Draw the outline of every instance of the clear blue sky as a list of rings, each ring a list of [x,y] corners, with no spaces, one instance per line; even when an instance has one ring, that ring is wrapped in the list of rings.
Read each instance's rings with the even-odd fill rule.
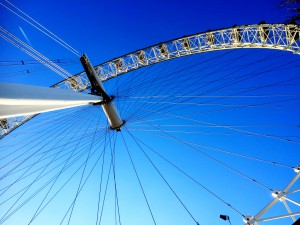
[[[1,181],[1,195],[0,216],[6,216],[47,183],[46,187],[8,219],[4,221],[4,225],[27,224],[40,206],[55,196],[31,224],[69,224],[79,224],[96,224],[98,207],[102,205],[112,153],[115,157],[110,174],[102,220],[101,224],[111,225],[115,224],[132,225],[144,224],[171,225],[195,224],[193,218],[202,225],[220,225],[228,223],[219,219],[220,214],[230,215],[232,225],[243,224],[241,215],[188,178],[152,151],[156,151],[244,215],[254,215],[272,198],[269,190],[245,178],[247,176],[272,189],[281,189],[295,175],[294,170],[211,150],[228,151],[291,166],[299,165],[299,104],[299,56],[288,52],[249,49],[225,51],[202,54],[175,60],[139,70],[107,82],[107,90],[116,96],[116,102],[122,117],[128,122],[122,132],[125,144],[120,133],[105,133],[106,121],[100,108],[90,107],[43,114],[16,130],[0,141],[2,177],[12,169],[15,172]],[[269,23],[283,23],[288,17],[277,5],[278,1],[220,1],[187,1],[60,1],[11,1],[17,6],[82,53],[87,53],[92,63],[96,65],[124,54],[158,43],[191,34],[238,25],[256,24],[262,21]],[[1,38],[1,53],[0,82],[13,82],[43,86],[49,86],[61,80],[60,76],[38,64],[32,63],[30,57]],[[83,70],[78,58],[39,32],[4,8],[0,6],[0,20],[2,26],[24,41],[29,41],[33,47],[49,58],[63,62],[69,61],[72,65],[60,64],[71,73],[75,74]],[[226,74],[231,82],[246,74],[263,74],[214,92],[208,92],[228,82],[221,79]],[[182,205],[144,154],[140,147],[144,150],[183,203],[187,210]],[[126,146],[129,150],[150,208],[148,208],[138,180],[127,153]],[[181,104],[176,96],[203,95],[207,98],[192,98]],[[81,186],[71,218],[68,209]],[[279,84],[245,93],[249,88],[266,86],[275,83]],[[69,166],[56,181],[52,180],[64,167],[64,163]],[[102,146],[107,144],[102,174]],[[269,224],[277,225],[291,224],[291,219]],[[221,96],[236,95],[241,92],[240,98],[217,98]],[[273,213],[285,213],[283,206],[279,205]],[[173,95],[169,98],[146,98],[160,95]],[[6,188],[23,176],[28,176],[14,184],[5,192]],[[229,129],[215,125],[226,125],[235,129]],[[209,87],[205,84],[216,79]],[[118,204],[115,199],[117,188]],[[99,188],[102,195],[99,202]],[[203,155],[200,151],[217,160]],[[269,68],[275,71],[266,72]],[[4,61],[10,61],[7,66]]]

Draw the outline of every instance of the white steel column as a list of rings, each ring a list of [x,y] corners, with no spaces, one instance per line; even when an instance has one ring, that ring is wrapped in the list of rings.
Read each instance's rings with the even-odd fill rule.
[[[102,97],[88,94],[75,92],[68,90],[60,89],[56,88],[40,87],[28,85],[9,83],[0,83],[0,118],[7,118],[15,116],[25,115],[29,115],[44,112],[73,107],[85,105],[92,103],[98,103],[102,102]]]

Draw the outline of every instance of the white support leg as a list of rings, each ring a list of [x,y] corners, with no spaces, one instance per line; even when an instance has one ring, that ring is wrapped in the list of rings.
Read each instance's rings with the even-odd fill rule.
[[[292,213],[291,209],[290,208],[287,204],[284,197],[283,199],[282,197],[282,202],[286,208],[288,212],[291,216],[292,219],[295,223],[296,220],[294,216],[295,215],[291,215]]]

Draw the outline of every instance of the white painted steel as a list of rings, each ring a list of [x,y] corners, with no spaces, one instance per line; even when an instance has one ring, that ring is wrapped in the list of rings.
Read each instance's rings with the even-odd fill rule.
[[[111,60],[94,67],[101,81],[104,82],[115,77],[140,68],[168,60],[185,56],[207,52],[221,50],[247,48],[262,48],[289,51],[295,54],[300,54],[300,26],[291,24],[252,24],[254,25],[236,26],[187,36],[144,48]],[[53,85],[52,87],[57,88],[72,90],[80,92],[89,88],[90,84],[84,71],[68,79]],[[20,117],[13,119],[19,121],[18,123],[9,122],[11,128],[1,132],[0,138],[28,120],[28,117]]]
[[[254,24],[256,25],[239,26],[201,33],[169,41],[133,52],[111,60],[94,67],[96,71],[97,71],[102,82],[123,74],[137,69],[143,67],[172,59],[194,54],[197,54],[211,51],[244,48],[262,48],[289,51],[300,55],[300,42],[299,38],[300,32],[300,28],[298,25],[284,24]],[[80,79],[82,84],[87,84],[87,78],[84,72],[72,76]],[[54,87],[69,88],[67,81],[63,81],[52,86]],[[84,89],[88,88],[88,85],[82,88]]]
[[[289,217],[295,220],[294,216],[299,214],[299,212],[295,213],[293,213],[288,207],[288,214],[275,216],[266,218],[261,218],[268,210],[280,200],[283,199],[287,199],[286,197],[289,189],[291,188],[300,177],[300,171],[299,173],[300,166],[296,167],[295,172],[298,173],[294,177],[287,185],[282,191],[273,191],[274,196],[275,198],[270,202],[258,213],[254,217],[250,216],[246,216],[244,219],[245,223],[245,225],[258,225],[260,221],[261,222],[285,218]],[[299,206],[299,203],[291,201],[290,202],[295,204],[293,205]],[[296,191],[291,191],[292,194]]]
[[[94,67],[93,71],[100,83],[118,76],[143,67],[165,61],[180,57],[212,51],[243,48],[262,48],[289,51],[295,54],[300,54],[300,29],[298,25],[286,24],[255,24],[246,26],[237,26],[229,28],[216,30],[188,36],[173,40],[136,51],[131,53],[114,59]],[[254,217],[248,216],[245,219],[247,224],[257,224],[259,222],[277,219],[299,215],[300,212],[277,216],[261,219],[260,217],[266,213],[275,203],[282,198],[289,200],[287,197],[287,192],[300,176],[299,170],[298,173],[294,178],[278,196],[273,200]],[[84,71],[68,79],[54,85],[51,87],[66,89],[71,89],[75,91],[82,91],[89,88],[89,82]],[[120,127],[124,123],[118,114],[113,102],[108,102],[102,105],[104,111],[113,129]],[[18,124],[21,124],[31,118],[27,117]],[[290,192],[291,194],[299,190],[297,189]],[[5,133],[9,133],[9,129],[6,129]],[[13,129],[20,125],[15,125]],[[291,200],[290,202],[295,203]]]
[[[123,122],[117,110],[113,101],[110,101],[110,102],[102,104],[102,106],[104,113],[105,113],[108,120],[110,124],[111,129],[116,129],[118,130],[123,124]]]
[[[29,85],[18,84],[10,83],[0,83],[0,118],[7,118],[22,115],[29,115],[44,112],[67,108],[90,104],[91,103],[98,103],[102,101],[102,97],[81,93],[73,92],[68,90],[48,88],[49,87],[40,87]]]
[[[273,220],[287,218],[292,216],[296,216],[300,215],[300,212],[295,212],[297,213],[287,214],[286,214],[278,216],[271,217],[259,220],[259,222],[264,222]]]
[[[20,116],[29,115],[46,112],[54,111],[63,109],[76,107],[86,105],[90,103],[82,103],[80,104],[70,104],[63,106],[65,105],[39,105],[41,106],[35,105],[2,105],[0,104],[1,109],[0,110],[0,119],[14,117]]]

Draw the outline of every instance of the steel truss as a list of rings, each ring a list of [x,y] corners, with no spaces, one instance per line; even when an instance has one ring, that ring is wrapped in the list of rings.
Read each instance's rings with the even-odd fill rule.
[[[205,32],[172,40],[139,50],[111,60],[94,67],[98,74],[102,82],[104,82],[115,77],[140,68],[157,63],[172,59],[199,53],[221,50],[245,48],[263,48],[287,51],[293,52],[295,54],[300,54],[300,27],[297,25],[287,24],[256,24],[244,26],[236,26],[228,28]],[[51,87],[56,88],[70,89],[76,91],[83,91],[90,87],[90,83],[84,71],[69,78],[51,86]],[[0,130],[1,134],[0,139],[10,132],[36,115],[31,116],[10,118],[0,120]]]
[[[289,190],[300,177],[300,165],[293,170],[297,173],[296,175],[288,184],[282,191],[276,190],[272,191],[272,196],[275,198],[269,203],[256,215],[254,217],[250,216],[246,216],[244,219],[245,225],[258,225],[259,223],[274,220],[291,217],[290,218],[295,222],[296,220],[295,216],[299,216],[300,214],[300,210],[297,212],[292,212],[292,211],[288,205],[287,202],[296,206],[300,209],[300,203],[296,201],[293,200],[289,197],[288,196],[300,191],[300,189],[298,188],[294,190]],[[278,201],[282,202],[285,207],[287,210],[288,214],[280,215],[275,216],[266,218],[261,218],[270,208],[278,202]]]

